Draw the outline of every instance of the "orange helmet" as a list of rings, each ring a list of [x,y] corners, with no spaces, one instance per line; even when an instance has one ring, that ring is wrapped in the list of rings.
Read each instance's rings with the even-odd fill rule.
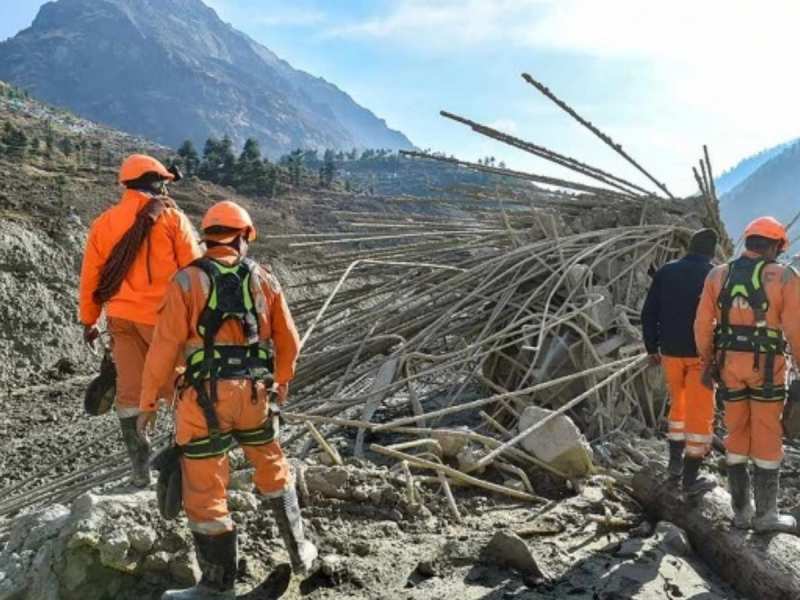
[[[222,201],[209,208],[202,221],[202,228],[204,232],[213,227],[224,227],[233,229],[246,230],[246,240],[251,241],[256,240],[256,230],[252,220],[249,214],[244,208],[232,201]]]
[[[136,180],[148,173],[154,173],[166,180],[174,180],[175,176],[159,161],[149,156],[140,154],[134,154],[125,159],[121,166],[118,181],[122,184]]]
[[[753,236],[758,236],[773,240],[780,241],[779,251],[783,252],[788,248],[789,244],[788,235],[784,226],[776,219],[770,216],[765,216],[754,220],[745,228],[745,238]]]

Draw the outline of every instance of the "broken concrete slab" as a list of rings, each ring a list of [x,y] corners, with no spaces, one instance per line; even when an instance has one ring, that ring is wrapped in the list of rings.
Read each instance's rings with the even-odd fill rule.
[[[537,458],[549,464],[572,477],[584,477],[592,471],[592,452],[585,438],[573,421],[567,416],[562,414],[550,419],[546,424],[523,439],[521,443],[524,448]],[[531,406],[525,409],[520,416],[518,431],[524,431],[536,423],[553,414],[554,411],[535,406]]]

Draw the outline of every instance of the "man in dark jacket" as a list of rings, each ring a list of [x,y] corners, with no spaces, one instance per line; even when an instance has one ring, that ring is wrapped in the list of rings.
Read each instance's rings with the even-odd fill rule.
[[[714,407],[713,392],[702,383],[703,368],[696,347],[693,327],[697,309],[706,277],[711,270],[718,239],[714,230],[703,229],[693,234],[687,255],[681,259],[668,263],[655,273],[642,313],[644,341],[651,365],[663,367],[670,398],[668,443],[669,447],[669,471],[671,478],[677,479],[683,476],[682,487],[687,494],[695,495],[714,487],[713,481],[698,477],[699,468],[711,445]]]

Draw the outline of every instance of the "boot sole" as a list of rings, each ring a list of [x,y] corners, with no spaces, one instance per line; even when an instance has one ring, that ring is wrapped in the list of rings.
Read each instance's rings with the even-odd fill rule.
[[[792,526],[785,525],[780,525],[766,526],[753,524],[753,529],[755,533],[760,534],[777,533],[798,534],[797,525],[796,523]]]

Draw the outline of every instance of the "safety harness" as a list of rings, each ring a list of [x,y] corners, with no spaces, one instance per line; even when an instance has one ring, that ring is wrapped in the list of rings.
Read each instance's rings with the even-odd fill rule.
[[[241,445],[261,445],[273,442],[275,435],[270,419],[255,429],[222,433],[215,410],[218,380],[250,380],[253,404],[257,402],[256,382],[271,380],[271,356],[266,346],[260,341],[258,315],[251,290],[256,264],[247,258],[235,265],[228,266],[204,257],[193,262],[191,266],[201,269],[208,277],[210,284],[206,304],[198,319],[197,330],[202,337],[203,346],[188,355],[184,381],[196,390],[198,403],[204,413],[209,434],[206,438],[194,440],[182,448],[183,456],[197,459],[223,455],[232,447],[234,438]],[[223,324],[229,319],[240,323],[245,339],[244,345],[218,344],[216,337]]]
[[[761,357],[764,356],[764,383],[762,389],[729,390],[720,384],[719,392],[723,400],[734,401],[750,398],[765,401],[782,400],[785,396],[785,387],[781,385],[776,386],[774,380],[774,366],[776,357],[785,353],[786,343],[781,330],[768,327],[766,318],[769,307],[769,300],[763,286],[763,272],[765,267],[773,261],[761,258],[752,258],[743,256],[729,263],[728,274],[718,299],[718,305],[721,312],[721,317],[715,332],[715,345],[718,368],[723,369],[727,352],[748,352],[754,355],[753,370],[759,371],[761,363]],[[754,313],[755,325],[731,325],[730,320],[730,312],[737,299],[746,303]]]

